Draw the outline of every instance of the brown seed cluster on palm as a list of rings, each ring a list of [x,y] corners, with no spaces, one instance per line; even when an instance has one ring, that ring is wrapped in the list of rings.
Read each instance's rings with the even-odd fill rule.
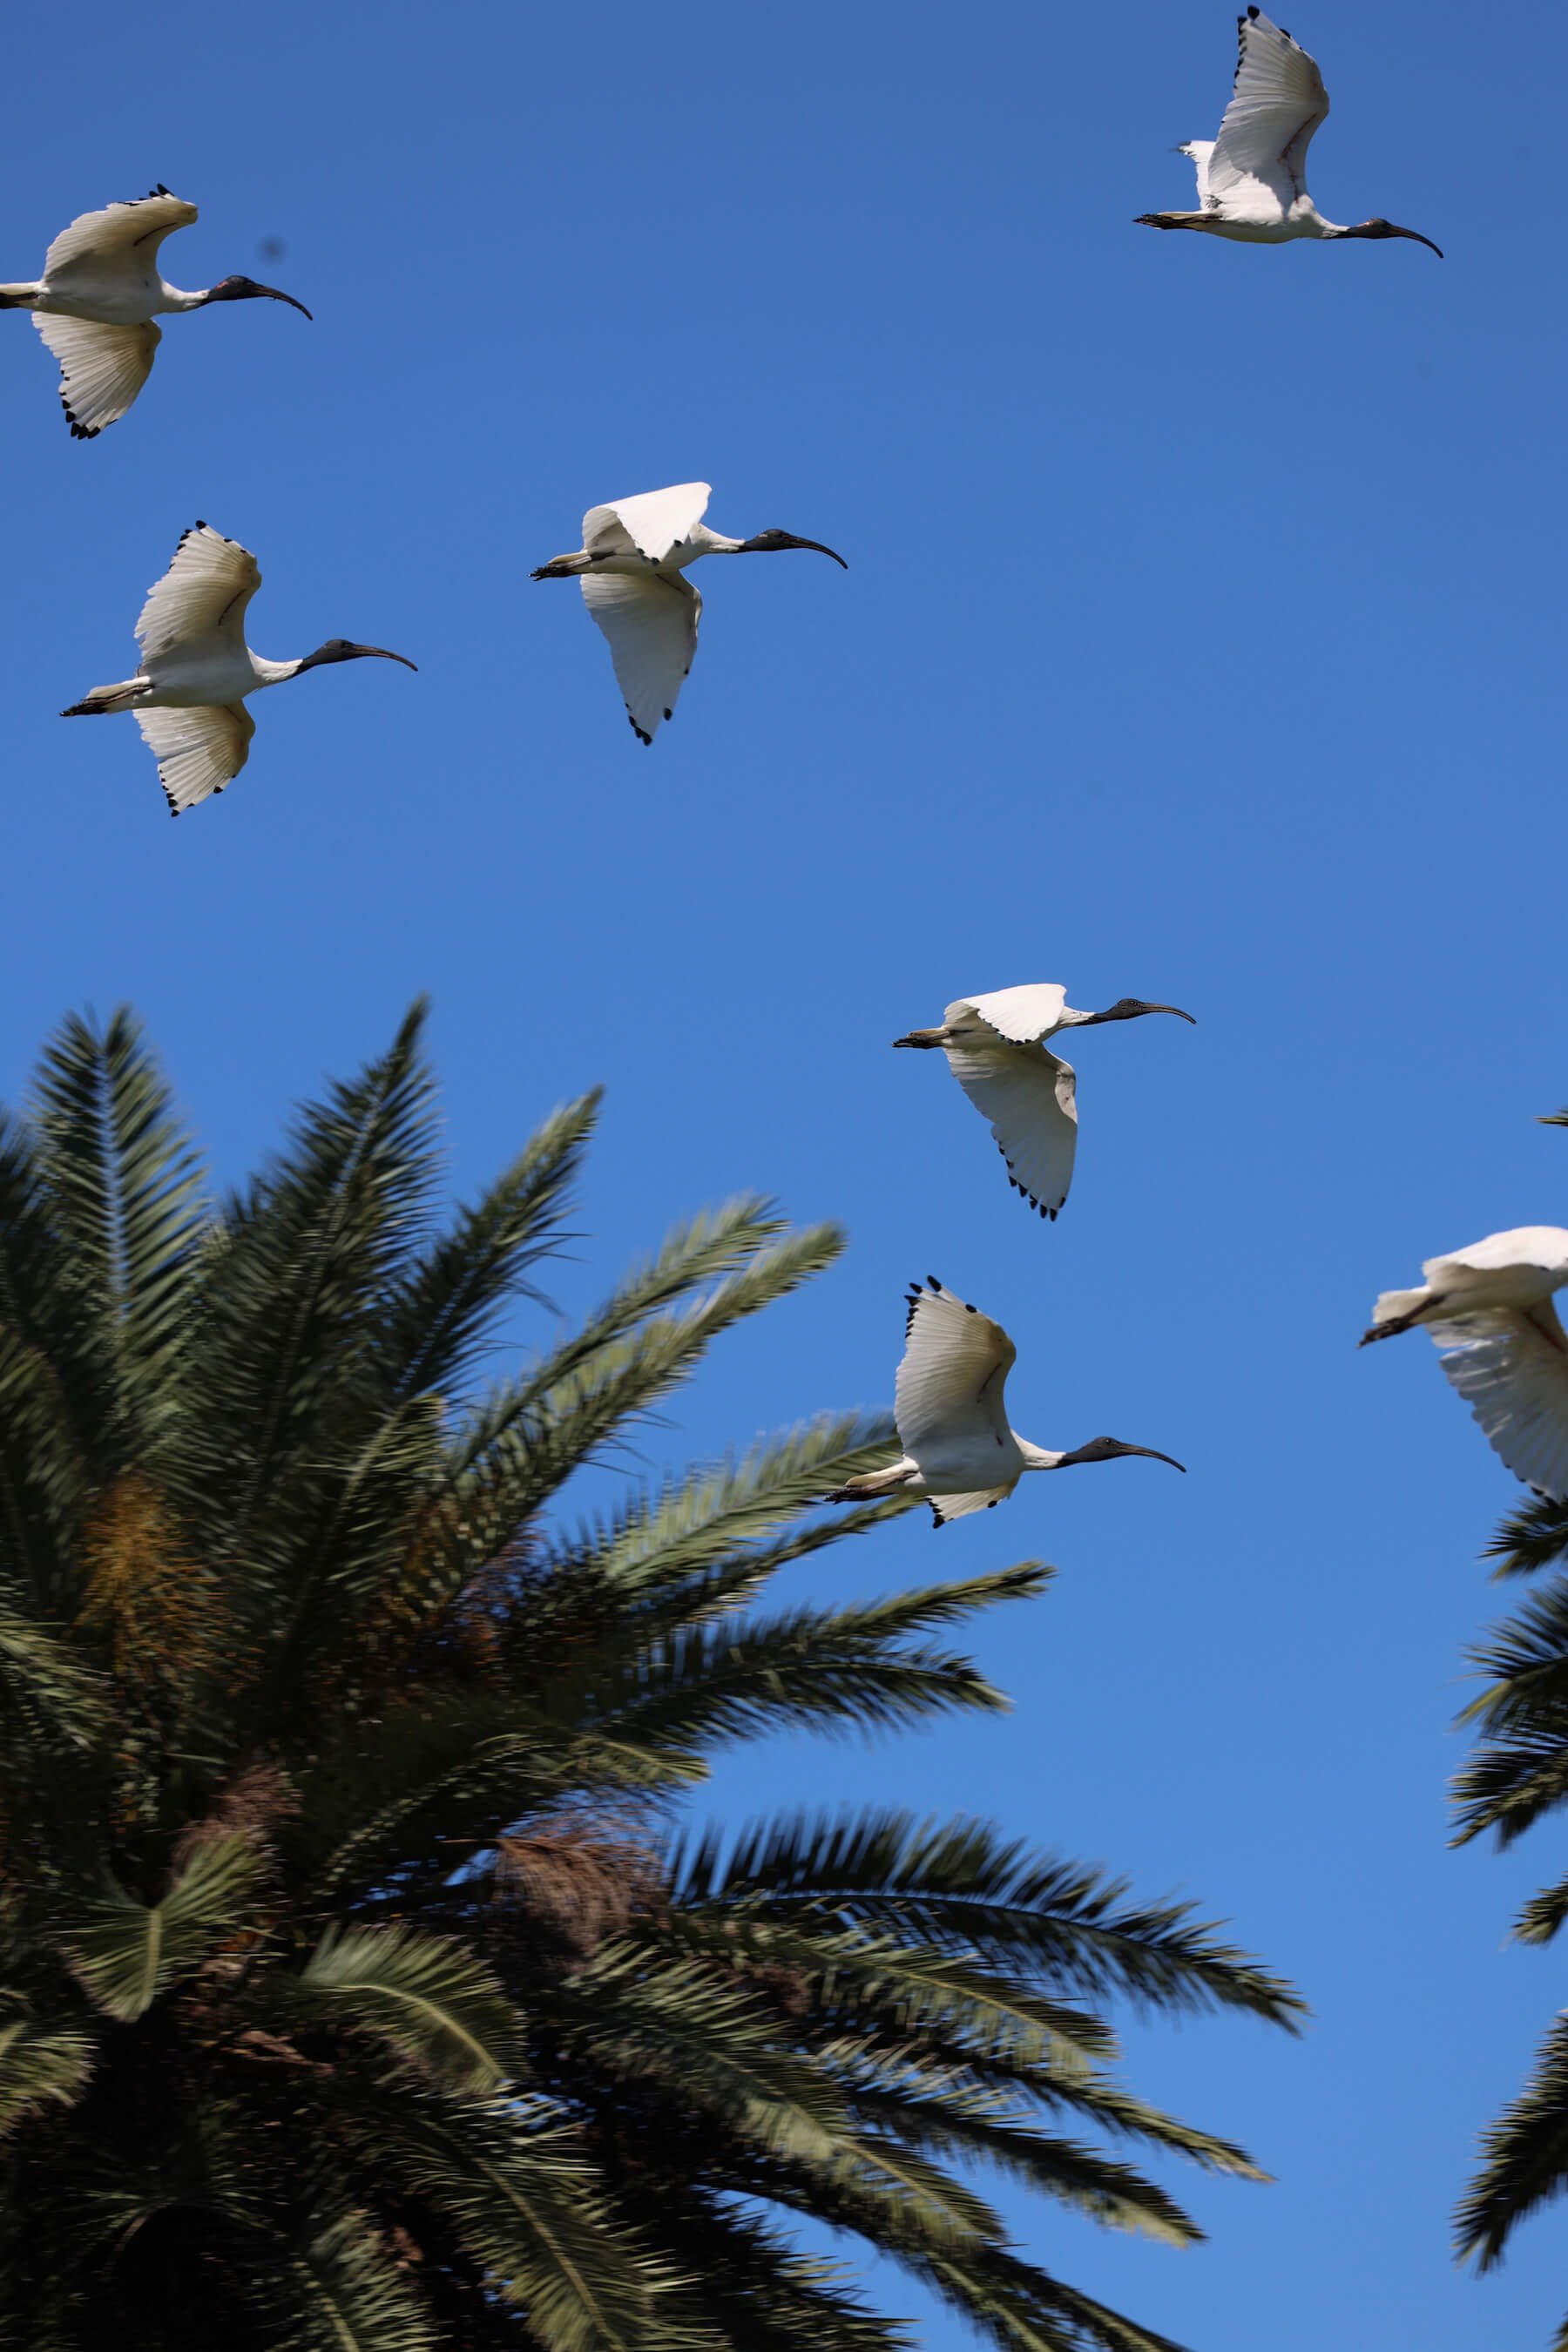
[[[1129,2148],[1249,2174],[1242,2150],[1141,2102],[1114,2074],[1106,2003],[1242,2010],[1288,2025],[1295,1997],[1206,1926],[971,1822],[784,1815],[728,1840],[691,1824],[689,1797],[724,1746],[774,1730],[882,1731],[1003,1701],[941,1629],[1045,1583],[1030,1565],[837,1607],[763,1602],[777,1570],[907,1507],[899,1497],[824,1522],[816,1499],[880,1458],[887,1424],[836,1415],[567,1517],[571,1486],[689,1374],[712,1341],[834,1259],[836,1230],[791,1231],[763,1202],[738,1201],[681,1226],[578,1328],[513,1361],[498,1346],[560,1237],[595,1099],[557,1111],[478,1201],[440,1215],[433,1099],[416,1008],[385,1055],[300,1114],[281,1152],[216,1202],[134,1022],[68,1023],[47,1053],[32,1104],[0,1126],[0,2339],[50,2352],[224,2345],[226,2352],[458,2352],[500,2345],[562,2352],[869,2352],[910,2339],[850,2277],[795,2242],[796,2218],[828,2224],[889,2255],[1000,2344],[1152,2352],[1163,2340],[1021,2259],[979,2186],[986,2161],[1084,2213],[1183,2242],[1195,2229]]]

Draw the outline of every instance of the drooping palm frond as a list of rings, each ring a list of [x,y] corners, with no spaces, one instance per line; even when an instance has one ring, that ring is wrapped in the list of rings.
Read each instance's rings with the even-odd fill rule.
[[[168,1987],[226,1944],[255,1930],[252,1903],[262,1872],[262,1860],[249,1838],[236,1832],[197,1846],[160,1901],[143,1905],[107,1875],[97,1899],[79,1915],[66,1914],[54,1938],[71,1972],[99,2009],[123,2024],[140,2019]]]
[[[784,1818],[728,1841],[684,1822],[689,1794],[734,1743],[774,1730],[864,1737],[1006,1704],[959,1644],[976,1612],[1041,1595],[1052,1571],[1029,1564],[871,1599],[772,1602],[778,1571],[910,1508],[900,1496],[830,1517],[817,1499],[885,1453],[885,1418],[824,1414],[717,1463],[627,1481],[607,1514],[574,1510],[575,1474],[645,1444],[649,1419],[722,1335],[835,1259],[837,1229],[795,1230],[752,1196],[683,1223],[588,1317],[533,1358],[497,1362],[562,1236],[597,1097],[557,1110],[493,1185],[443,1220],[433,1087],[416,1005],[383,1056],[298,1112],[281,1150],[226,1202],[210,1201],[168,1090],[131,1016],[68,1024],[48,1051],[30,1112],[0,1116],[0,2342],[35,2352],[160,2352],[222,2340],[228,2352],[901,2352],[908,2330],[793,2238],[799,2219],[859,2238],[1002,2343],[1067,2352],[1161,2352],[1162,2340],[1072,2292],[1009,2246],[987,2175],[1100,2221],[1184,2243],[1196,2232],[1150,2160],[1255,2176],[1244,2150],[1152,2106],[1118,2079],[1108,2004],[1242,2011],[1290,2026],[1296,1996],[1187,1912],[965,1822]]]

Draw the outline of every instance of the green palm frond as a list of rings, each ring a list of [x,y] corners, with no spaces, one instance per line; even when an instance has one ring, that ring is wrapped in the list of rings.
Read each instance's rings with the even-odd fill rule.
[[[69,2105],[80,2095],[92,2071],[96,2052],[93,2037],[77,2026],[39,2023],[26,2016],[0,2021],[0,2139],[10,2134],[24,2119],[56,2103]]]
[[[426,2305],[363,2210],[349,2209],[307,2219],[297,2231],[279,2238],[281,2276],[273,2284],[270,2316],[287,2332],[279,2336],[295,2352],[436,2352],[440,2341]]]
[[[1568,1550],[1568,1507],[1551,1498],[1533,1496],[1530,1501],[1504,1517],[1491,1544],[1487,1547],[1482,1556],[1498,1562],[1493,1574],[1500,1579],[1532,1574],[1561,1560]]]
[[[264,1872],[264,1860],[250,1838],[236,1832],[197,1846],[160,1902],[147,1906],[109,1879],[94,1902],[61,1927],[56,1940],[72,1972],[99,2009],[123,2023],[142,2018],[163,1991],[224,1946],[257,1931],[252,1905]]]
[[[1474,2257],[1483,2272],[1500,2262],[1513,2228],[1541,2205],[1561,2195],[1568,2182],[1568,2016],[1559,2017],[1542,2044],[1531,2077],[1519,2096],[1505,2108],[1483,2136],[1484,2162],[1459,2207],[1457,2218],[1458,2248],[1461,2258]]]
[[[1455,1843],[1462,1843],[1490,1828],[1505,1846],[1568,1797],[1568,1576],[1559,1576],[1527,1598],[1511,1618],[1494,1627],[1471,1652],[1471,1661],[1488,1679],[1487,1687],[1464,1711],[1461,1721],[1479,1727],[1481,1741],[1455,1779],[1455,1796],[1458,1822]]]
[[[721,1842],[709,1837],[681,1848],[676,1859],[676,1883],[683,1902],[752,1904],[759,1895],[805,1916],[822,1914],[931,1942],[973,1949],[1000,1966],[1026,1965],[1062,1990],[1095,1998],[1116,1994],[1171,2010],[1242,2009],[1296,2031],[1305,2006],[1290,1988],[1219,1938],[1213,1926],[1194,1922],[1189,1905],[1128,1905],[1126,1884],[1081,1864],[1037,1855],[978,1822],[923,1822],[898,1811],[832,1818],[784,1817],[742,1834],[726,1856]]]
[[[182,1344],[193,1319],[197,1247],[205,1217],[199,1163],[174,1113],[168,1087],[134,1018],[122,1007],[101,1032],[79,1018],[68,1018],[46,1053],[37,1083],[36,1122],[39,1174],[51,1197],[56,1234],[69,1260],[70,1276],[115,1396],[117,1444],[155,1448],[172,1416]]]
[[[459,1210],[450,1229],[435,1236],[398,1278],[382,1311],[378,1363],[392,1402],[433,1391],[449,1391],[465,1377],[473,1351],[499,1307],[510,1297],[538,1297],[526,1279],[526,1269],[559,1246],[562,1217],[596,1120],[601,1094],[597,1088],[551,1114],[511,1165],[471,1206]]]
[[[104,1737],[111,1719],[110,1692],[101,1675],[91,1668],[69,1642],[23,1613],[0,1607],[0,1752],[16,1757],[26,1746],[46,1754],[69,1749],[89,1751]]]
[[[934,2288],[984,2334],[1007,2352],[1184,2352],[1174,2340],[1149,2330],[999,2249],[973,2256],[939,2256],[921,2265]]]
[[[892,1432],[885,1417],[826,1415],[810,1424],[763,1441],[738,1460],[697,1470],[653,1493],[637,1493],[613,1519],[546,1549],[542,1565],[553,1574],[593,1574],[658,1628],[665,1623],[659,1603],[673,1612],[668,1622],[688,1622],[702,1607],[732,1606],[747,1598],[789,1560],[910,1507],[908,1498],[891,1497],[897,1511],[883,1504],[802,1527],[799,1519],[828,1490],[883,1457]]]
[[[456,2094],[486,2098],[525,2069],[523,2022],[494,1977],[457,1943],[401,1927],[347,1928],[323,1938],[297,1979],[284,1980],[286,2011],[300,2020],[373,2038],[384,2045],[400,2062]]]
[[[1543,1944],[1552,1940],[1568,1917],[1568,1877],[1537,1893],[1522,1906],[1515,1922],[1513,1932],[1517,1939],[1524,1943]]]
[[[438,2201],[494,2291],[524,2315],[530,2339],[548,2352],[675,2352],[680,2338],[662,2326],[662,2307],[676,2281],[611,2211],[580,2146],[548,2120],[548,2110],[527,2103],[453,2117],[425,2102],[388,2108],[376,2116],[372,2147],[399,2179],[422,2198]]]
[[[556,2029],[565,2044],[619,2082],[664,2084],[679,2097],[730,2123],[761,2148],[798,2158],[829,2156],[848,2130],[845,2098],[826,2072],[790,2048],[779,2036],[769,2011],[745,1986],[691,1962],[649,1955],[638,1943],[612,1942],[559,1990],[555,2004]]]
[[[963,1655],[929,1644],[905,1644],[900,1634],[1002,1598],[1022,1597],[1043,1589],[1045,1577],[1029,1568],[975,1581],[985,1589],[973,1601],[954,1588],[900,1597],[904,1601],[858,1608],[800,1607],[755,1622],[702,1624],[645,1648],[631,1630],[624,1668],[602,1696],[591,1720],[648,1745],[707,1746],[788,1722],[800,1729],[886,1729],[910,1726],[931,1715],[959,1708],[1001,1712],[1009,1703]],[[579,1679],[591,1685],[595,1672],[591,1664]]]

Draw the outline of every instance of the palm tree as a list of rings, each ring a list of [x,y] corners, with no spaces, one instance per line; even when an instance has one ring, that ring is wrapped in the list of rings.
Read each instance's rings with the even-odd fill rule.
[[[627,1482],[613,1512],[569,1525],[554,1508],[571,1476],[616,1445],[730,1326],[793,1289],[839,1253],[834,1228],[790,1231],[763,1202],[742,1199],[679,1227],[574,1331],[486,1389],[475,1378],[507,1303],[534,1299],[595,1114],[593,1096],[556,1111],[479,1201],[436,1223],[433,1104],[416,1006],[384,1055],[298,1116],[284,1151],[216,1206],[136,1023],[68,1021],[45,1055],[29,1110],[0,1120],[0,2116],[5,2137],[0,2342],[37,2352],[203,2347],[375,2352],[519,2346],[555,2352],[872,2352],[910,2339],[792,2234],[802,2217],[889,2252],[1001,2345],[1060,2352],[1164,2352],[1165,2341],[1021,2258],[976,2184],[979,2158],[1084,2213],[1184,2243],[1198,2232],[1171,2196],[1127,2158],[1141,2147],[1251,2176],[1244,2152],[1142,2103],[1112,2074],[1105,2002],[1241,2010],[1289,2026],[1300,2005],[1282,1983],[1187,1915],[969,1822],[922,1823],[893,1812],[772,1820],[730,1842],[688,1824],[683,1802],[724,1744],[783,1727],[877,1730],[1003,1701],[941,1629],[1046,1583],[1035,1565],[832,1608],[754,1606],[775,1570],[899,1512],[896,1499],[824,1522],[813,1500],[879,1457],[886,1425],[833,1415],[658,1485]]]
[[[1480,1739],[1457,1780],[1458,1845],[1490,1830],[1504,1847],[1568,1801],[1568,1507],[1540,1497],[1506,1518],[1489,1552],[1504,1577],[1554,1570],[1510,1617],[1491,1629],[1470,1654],[1487,1685],[1461,1718],[1479,1727]],[[1459,2250],[1485,2270],[1500,2263],[1515,2225],[1568,2188],[1568,2011],[1559,2015],[1541,2046],[1531,2078],[1483,2135],[1484,2159],[1458,2210]],[[1532,1895],[1513,1924],[1516,1938],[1533,1945],[1550,1942],[1568,1916],[1568,1877]],[[1554,2352],[1568,2352],[1567,2317],[1554,2338]]]

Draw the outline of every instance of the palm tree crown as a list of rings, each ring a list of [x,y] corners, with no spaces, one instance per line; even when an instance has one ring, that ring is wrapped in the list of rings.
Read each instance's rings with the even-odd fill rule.
[[[682,1225],[580,1328],[485,1389],[475,1366],[558,1238],[595,1099],[558,1110],[481,1198],[437,1223],[432,1094],[416,1006],[383,1057],[299,1114],[284,1151],[216,1205],[134,1021],[68,1022],[47,1052],[26,1115],[0,1117],[0,2116],[7,2195],[0,2231],[0,2341],[46,2352],[210,2346],[372,2352],[521,2346],[553,2352],[869,2352],[910,2339],[792,2234],[793,2217],[826,2223],[894,2256],[1000,2345],[1055,2352],[1163,2352],[1156,2336],[1021,2258],[977,2185],[978,2158],[1091,2216],[1183,2242],[1198,2233],[1173,2198],[1106,2140],[1250,2174],[1243,2151],[1145,2105],[1111,2074],[1108,2000],[1294,2019],[1289,1990],[1186,1914],[967,1822],[925,1823],[891,1812],[774,1819],[729,1841],[689,1827],[680,1803],[722,1744],[780,1727],[877,1729],[1002,1700],[941,1629],[1047,1581],[1034,1565],[834,1608],[754,1606],[777,1569],[905,1508],[896,1498],[824,1523],[813,1501],[881,1455],[884,1424],[834,1415],[625,1497],[611,1515],[570,1527],[552,1513],[563,1487],[690,1371],[713,1339],[832,1261],[841,1239],[742,1199]]]

